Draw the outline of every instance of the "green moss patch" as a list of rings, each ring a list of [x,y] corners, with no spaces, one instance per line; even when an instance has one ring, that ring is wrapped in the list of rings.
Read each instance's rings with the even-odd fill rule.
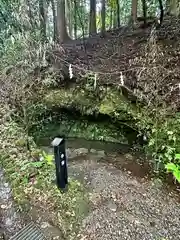
[[[48,92],[47,92],[44,98],[44,102],[48,107],[49,108],[57,107],[62,108],[73,108],[79,111],[83,114],[92,114],[96,109],[97,104],[98,106],[98,102],[87,94],[83,89],[77,89],[75,90],[72,88],[68,89],[52,90]]]
[[[85,88],[79,88],[74,89],[74,88],[65,89],[53,90],[48,91],[44,97],[44,103],[50,108],[56,107],[63,108],[74,108],[79,111],[84,115],[90,115],[93,113],[97,113],[109,115],[111,117],[115,116],[120,120],[125,120],[129,119],[129,114],[130,110],[135,110],[135,107],[122,95],[120,90],[118,90],[111,88],[104,88],[100,89],[98,93],[95,93]]]
[[[39,158],[42,154],[40,149],[39,151],[32,139],[28,137],[32,151],[28,151],[26,147],[26,143],[24,139],[27,139],[23,129],[10,119],[8,119],[6,115],[7,109],[5,111],[1,106],[2,120],[0,123],[1,134],[0,135],[0,163],[5,170],[5,174],[11,185],[14,199],[16,200],[18,204],[24,204],[28,201],[34,205],[34,206],[41,207],[47,210],[52,217],[52,220],[54,224],[59,226],[63,232],[70,240],[70,236],[75,236],[82,218],[88,210],[88,196],[84,187],[80,182],[70,179],[68,192],[62,194],[54,184],[55,174],[54,164],[48,162],[44,157],[40,162]],[[84,205],[84,211],[79,212],[79,206],[83,203]]]

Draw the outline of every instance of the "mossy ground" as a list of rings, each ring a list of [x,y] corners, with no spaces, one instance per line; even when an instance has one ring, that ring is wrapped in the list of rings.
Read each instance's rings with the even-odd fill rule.
[[[31,148],[31,152],[27,150],[25,139],[28,139],[21,127],[11,119],[6,116],[7,110],[1,107],[1,112],[3,116],[0,125],[1,132],[0,137],[1,144],[0,145],[0,163],[5,171],[5,175],[10,183],[12,188],[14,198],[18,204],[22,206],[28,202],[33,205],[47,210],[52,219],[51,219],[54,224],[59,226],[62,231],[64,236],[68,236],[68,239],[74,239],[81,220],[84,214],[86,214],[88,210],[88,195],[83,185],[76,180],[70,179],[69,184],[69,188],[67,192],[63,194],[59,191],[53,182],[55,175],[54,164],[49,164],[44,160],[40,162],[38,158],[41,151],[36,146],[33,139],[29,138]],[[83,204],[85,206],[83,211],[79,211],[79,206]]]

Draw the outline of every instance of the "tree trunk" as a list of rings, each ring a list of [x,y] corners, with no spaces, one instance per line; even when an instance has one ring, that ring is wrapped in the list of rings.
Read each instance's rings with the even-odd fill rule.
[[[96,34],[96,0],[90,0],[90,21],[89,30],[89,34],[90,36]]]
[[[119,0],[116,0],[117,10],[117,25],[119,29],[120,26],[120,9]]]
[[[40,23],[41,39],[43,42],[46,41],[46,19],[45,4],[44,6],[45,2],[44,0],[39,0],[39,11]]]
[[[51,0],[51,4],[53,16],[53,27],[54,29],[53,34],[53,38],[55,42],[57,39],[57,19],[56,8],[54,0]]]
[[[78,0],[74,0],[74,38],[77,39],[77,6],[78,8],[77,3],[76,1]]]
[[[66,8],[65,7],[68,19],[68,25],[69,35],[72,39],[73,37],[73,27],[72,12],[72,2],[71,1],[73,0],[66,0],[66,6],[65,4]]]
[[[57,3],[57,18],[58,40],[61,44],[62,43],[70,39],[69,35],[68,37],[66,22],[65,11],[65,0],[58,0]]]
[[[114,30],[117,26],[117,15],[116,17],[117,13],[115,8],[113,11],[113,28]]]
[[[106,29],[105,23],[106,13],[106,5],[105,7],[106,1],[104,0],[102,0],[102,6],[101,13],[102,25],[101,32],[104,37]]]
[[[144,23],[146,26],[147,20],[146,22],[147,18],[147,9],[146,0],[142,0],[142,7],[143,13]]]
[[[112,29],[113,23],[113,9],[111,7],[110,14],[110,29]]]
[[[131,20],[133,25],[136,21],[137,19],[137,2],[139,1],[135,0],[132,0],[131,15]]]

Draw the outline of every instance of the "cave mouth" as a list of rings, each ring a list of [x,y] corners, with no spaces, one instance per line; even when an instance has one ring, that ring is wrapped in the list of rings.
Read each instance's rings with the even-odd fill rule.
[[[43,119],[40,125],[36,125],[31,128],[30,134],[38,145],[44,143],[48,143],[56,136],[62,136],[68,139],[76,139],[76,138],[92,141],[99,141],[117,143],[127,145],[130,147],[136,146],[142,148],[145,143],[143,140],[143,136],[140,136],[139,132],[131,127],[130,121],[123,122],[115,120],[112,116],[112,119],[109,115],[96,113],[89,115],[83,115],[78,111],[74,108],[54,108],[47,111],[46,115],[42,117]]]

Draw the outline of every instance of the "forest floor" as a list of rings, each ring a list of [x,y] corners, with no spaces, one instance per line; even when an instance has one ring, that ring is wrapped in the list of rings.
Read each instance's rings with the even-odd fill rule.
[[[114,152],[105,154],[103,150],[99,151],[91,149],[91,153],[87,153],[87,149],[79,148],[81,149],[72,149],[68,151],[69,161],[69,176],[81,182],[89,192],[89,197],[90,201],[88,205],[81,203],[78,211],[84,211],[85,215],[82,222],[79,233],[76,239],[87,240],[123,239],[136,240],[144,239],[149,240],[176,240],[180,239],[179,219],[180,213],[180,203],[178,193],[173,189],[168,187],[159,179],[152,179],[149,177],[147,167],[142,165],[135,160],[133,155],[129,154],[122,155]],[[64,239],[61,235],[61,231],[49,222],[47,211],[38,216],[38,211],[33,207],[28,216],[25,217],[25,221],[19,218],[21,215],[14,210],[12,199],[9,197],[10,191],[8,184],[3,181],[1,173],[0,199],[1,213],[3,212],[3,217],[1,220],[1,227],[4,223],[4,231],[8,230],[11,235],[24,225],[27,222],[33,220],[39,225],[47,237],[47,239]]]

